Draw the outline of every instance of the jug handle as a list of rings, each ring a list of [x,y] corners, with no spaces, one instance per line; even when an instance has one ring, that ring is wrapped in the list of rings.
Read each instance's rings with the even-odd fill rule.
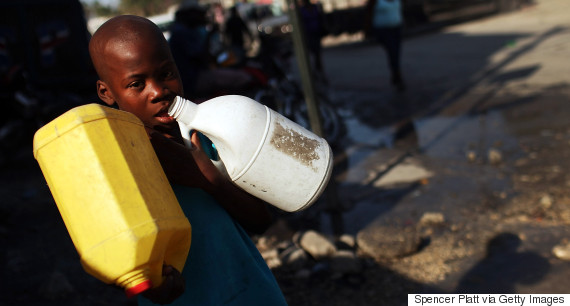
[[[182,137],[185,144],[188,148],[192,148],[193,146],[190,137],[192,129],[187,126],[183,123],[182,122],[178,122]],[[217,158],[219,159],[216,160],[210,159],[216,168],[225,176],[229,179],[231,179],[230,178],[229,174],[228,174],[224,164],[220,157]],[[219,156],[219,152],[218,151],[218,156]]]

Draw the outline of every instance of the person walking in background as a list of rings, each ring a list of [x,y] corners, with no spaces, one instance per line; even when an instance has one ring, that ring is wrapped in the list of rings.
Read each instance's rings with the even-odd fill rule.
[[[367,18],[365,28],[365,32],[373,37],[383,46],[387,53],[391,76],[391,83],[400,91],[405,91],[405,84],[402,76],[400,64],[401,47],[403,20],[401,5],[400,0],[368,0],[367,5]]]
[[[305,36],[308,50],[311,55],[316,70],[324,79],[323,70],[322,58],[321,54],[322,52],[321,41],[322,37],[326,35],[326,28],[324,20],[324,15],[322,9],[319,5],[312,3],[311,0],[301,0],[300,13],[305,32]]]

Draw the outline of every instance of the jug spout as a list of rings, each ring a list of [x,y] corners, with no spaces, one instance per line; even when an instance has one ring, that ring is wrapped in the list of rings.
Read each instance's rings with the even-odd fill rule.
[[[197,110],[197,104],[194,103],[179,96],[176,96],[168,110],[168,114],[178,121],[181,121],[188,125],[192,122],[196,114]]]

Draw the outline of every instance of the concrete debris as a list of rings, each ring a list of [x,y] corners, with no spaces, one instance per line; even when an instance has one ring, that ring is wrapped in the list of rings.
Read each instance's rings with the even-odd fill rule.
[[[433,176],[432,172],[419,165],[414,164],[410,163],[407,164],[403,163],[404,164],[399,164],[378,179],[374,181],[373,186],[376,187],[383,187],[390,186],[395,184],[414,183]]]
[[[418,250],[422,240],[416,231],[408,231],[404,229],[392,226],[377,225],[368,227],[361,231],[357,235],[357,243],[361,252],[377,260],[402,257],[413,254]]]
[[[307,253],[302,249],[295,245],[293,245],[285,250],[278,255],[281,260],[288,268],[295,269],[299,269],[305,266],[309,259]]]
[[[337,250],[334,244],[325,237],[319,233],[313,230],[309,230],[303,234],[299,235],[298,243],[300,247],[304,249],[307,253],[317,260],[328,257],[336,252]]]
[[[501,151],[495,148],[491,148],[488,152],[488,157],[489,163],[493,164],[497,164],[501,163],[503,158],[502,155]]]
[[[281,267],[282,263],[279,257],[279,254],[277,249],[270,249],[268,250],[262,251],[261,254],[262,257],[266,262],[270,269]]]
[[[477,153],[474,151],[469,151],[466,153],[466,157],[469,162],[475,162],[477,158]]]
[[[337,247],[340,249],[349,249],[354,250],[356,247],[356,241],[354,236],[348,234],[344,234],[340,236],[337,243]]]
[[[548,209],[551,208],[552,204],[552,198],[548,195],[544,195],[540,200],[540,207],[544,209]]]
[[[324,235],[313,230],[295,233],[290,241],[284,241],[278,244],[273,244],[268,248],[267,240],[259,239],[256,244],[259,249],[264,248],[261,255],[271,269],[284,268],[289,271],[293,271],[293,277],[297,279],[305,279],[320,274],[325,273],[338,278],[348,275],[354,275],[362,272],[367,259],[378,257],[384,258],[389,257],[400,257],[412,253],[418,249],[419,239],[414,230],[404,229],[393,229],[388,225],[376,235],[365,231],[356,237],[345,233],[336,240],[337,247]],[[361,243],[365,248],[358,247]]]
[[[268,259],[275,258],[279,256],[277,249],[271,249],[261,252],[262,257],[266,260]]]
[[[560,259],[566,261],[570,261],[570,243],[566,243],[564,244],[560,244],[555,246],[552,251],[555,256]]]
[[[424,226],[437,225],[441,225],[445,223],[445,218],[443,214],[438,212],[427,212],[422,215],[422,216],[419,222],[421,226],[422,225]]]

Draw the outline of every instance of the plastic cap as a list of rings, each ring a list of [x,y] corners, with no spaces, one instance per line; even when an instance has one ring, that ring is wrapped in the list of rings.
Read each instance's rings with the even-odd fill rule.
[[[125,290],[126,296],[129,298],[133,297],[151,288],[152,286],[152,284],[150,280],[146,280],[130,288]]]

